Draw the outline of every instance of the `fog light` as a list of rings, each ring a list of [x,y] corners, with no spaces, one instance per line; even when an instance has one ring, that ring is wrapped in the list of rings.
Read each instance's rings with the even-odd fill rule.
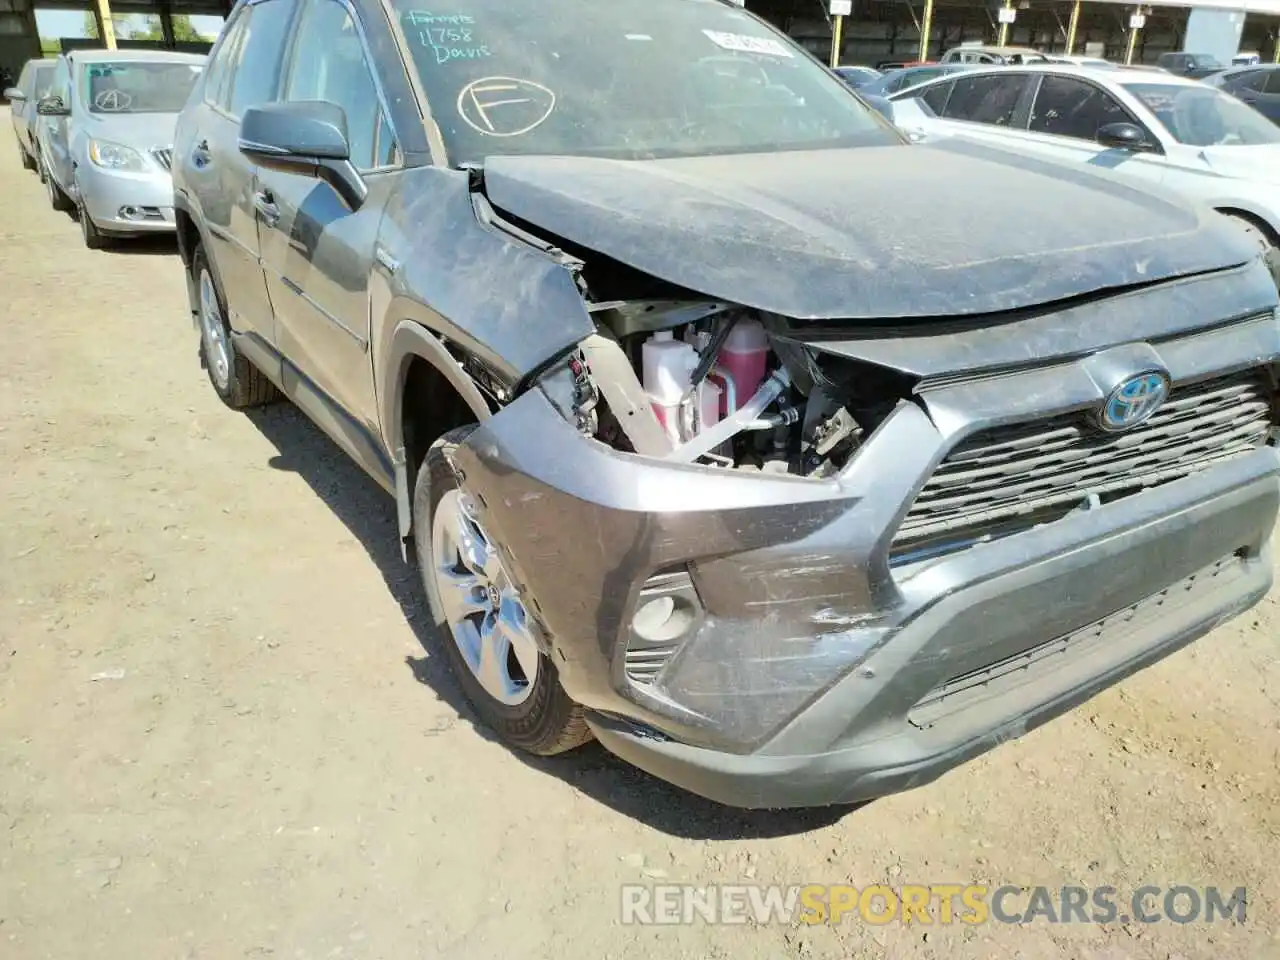
[[[703,616],[702,608],[691,578],[685,570],[654,575],[648,579],[642,589],[631,618],[625,658],[626,675],[635,683],[652,684],[684,641],[695,634]]]
[[[137,207],[131,205],[127,205],[120,208],[119,215],[122,219],[133,220],[140,219],[142,214]]]

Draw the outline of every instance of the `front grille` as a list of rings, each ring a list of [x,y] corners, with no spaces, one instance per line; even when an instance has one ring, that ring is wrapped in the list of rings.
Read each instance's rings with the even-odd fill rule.
[[[153,156],[162,167],[167,170],[171,170],[172,156],[172,148],[165,148],[163,149],[155,149],[151,151]]]
[[[1265,445],[1271,425],[1271,380],[1265,369],[1257,369],[1175,388],[1164,405],[1147,422],[1125,433],[1106,434],[1090,423],[1087,411],[983,431],[962,442],[945,459],[915,499],[893,542],[894,562],[900,563],[962,547],[981,539],[1006,535],[1059,518],[1089,500],[1109,502],[1195,473]]]

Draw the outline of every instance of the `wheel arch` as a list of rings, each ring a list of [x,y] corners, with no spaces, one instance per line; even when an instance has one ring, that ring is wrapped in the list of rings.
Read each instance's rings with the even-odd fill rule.
[[[1258,211],[1240,205],[1229,203],[1214,204],[1214,209],[1221,214],[1244,220],[1261,230],[1273,246],[1280,247],[1280,227]]]
[[[482,422],[494,414],[491,406],[474,382],[463,370],[458,359],[433,332],[415,320],[405,318],[397,323],[390,337],[385,361],[377,378],[381,386],[379,406],[385,441],[391,454],[395,479],[398,524],[402,547],[407,559],[413,536],[412,500],[419,467],[429,447],[445,432],[471,422]]]

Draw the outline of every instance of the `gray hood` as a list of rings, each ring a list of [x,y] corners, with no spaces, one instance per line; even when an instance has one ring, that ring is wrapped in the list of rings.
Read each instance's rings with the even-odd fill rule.
[[[1119,182],[1110,176],[1040,161],[977,144],[950,139],[935,144],[644,161],[559,157],[494,157],[485,162],[485,189],[494,207],[545,232],[697,293],[800,319],[874,319],[974,315],[1007,311],[1242,264],[1257,256],[1248,241],[1213,215]]]

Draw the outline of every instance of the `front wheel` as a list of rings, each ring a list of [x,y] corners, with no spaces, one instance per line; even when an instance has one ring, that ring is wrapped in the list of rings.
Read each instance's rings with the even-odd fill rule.
[[[498,545],[478,519],[474,501],[449,463],[453,452],[475,426],[450,431],[432,445],[420,469],[414,493],[415,541],[418,565],[438,641],[465,696],[484,723],[515,747],[537,755],[554,755],[574,748],[592,739],[581,709],[563,690],[553,661],[538,647],[539,628],[525,605],[519,586],[509,576]]]
[[[212,385],[220,398],[232,409],[241,409],[266,404],[278,398],[279,394],[274,384],[245,357],[237,353],[226,319],[225,301],[214,279],[203,245],[197,246],[192,256],[192,273],[195,278],[199,295],[198,321],[201,334],[200,357]]]
[[[43,176],[50,204],[55,211],[66,212],[72,210],[72,204],[70,199],[57,183],[46,161],[43,167]]]

